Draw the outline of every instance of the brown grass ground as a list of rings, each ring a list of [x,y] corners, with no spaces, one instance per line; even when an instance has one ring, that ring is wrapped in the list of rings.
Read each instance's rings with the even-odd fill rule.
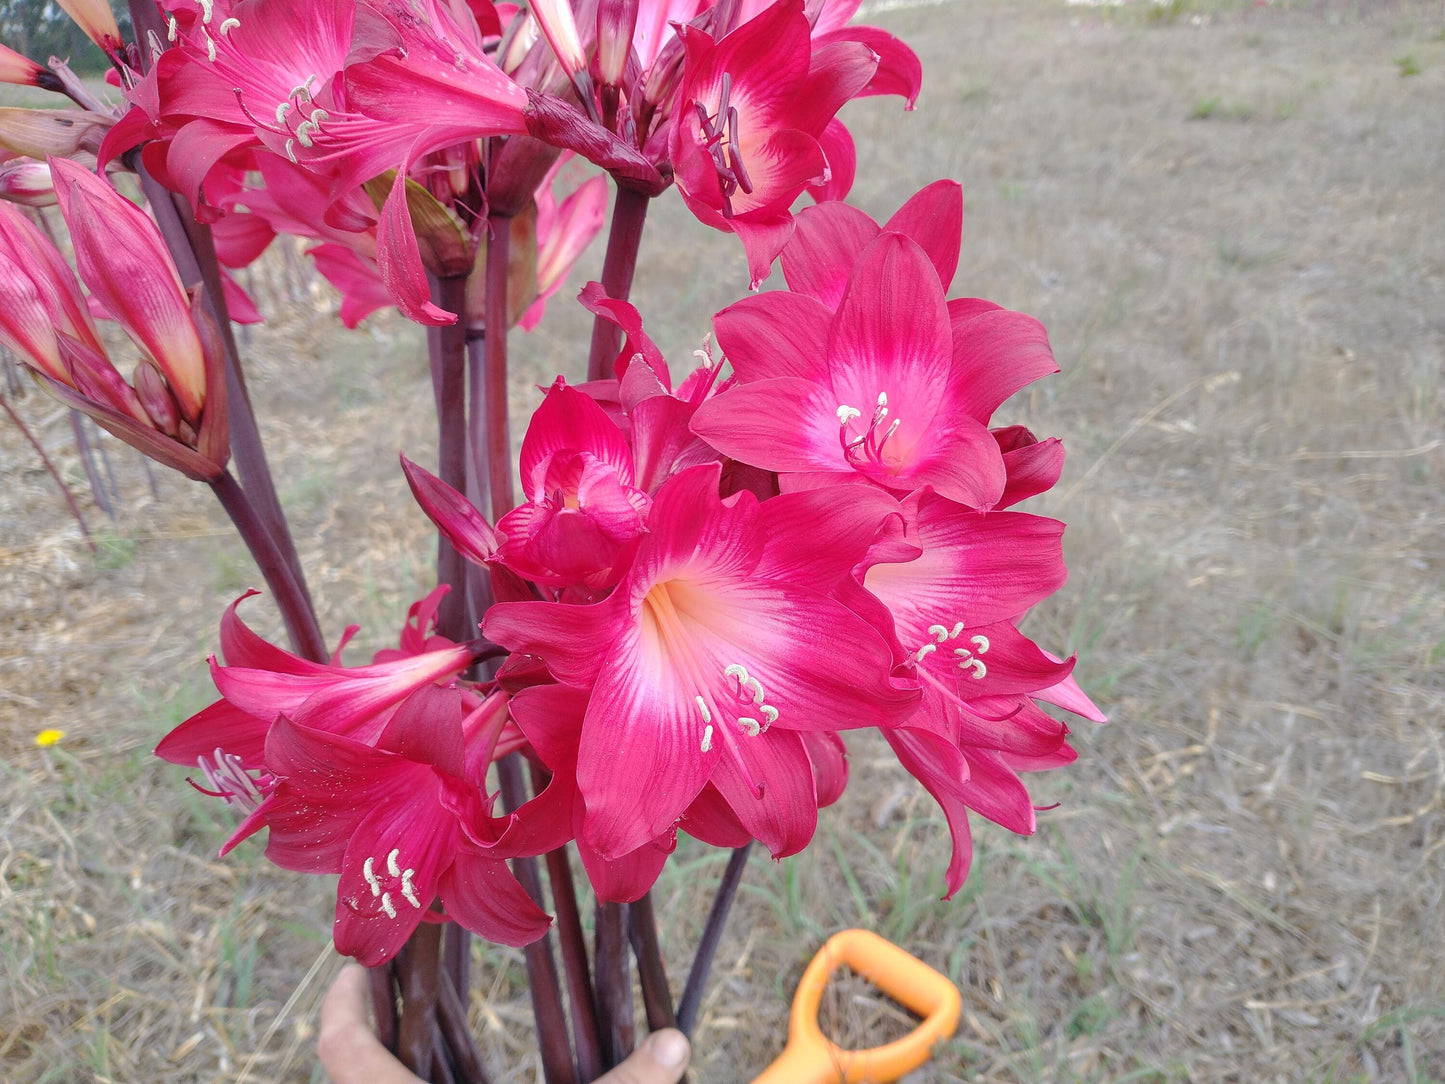
[[[800,858],[751,864],[698,1033],[701,1081],[745,1081],[780,1048],[791,985],[826,933],[855,923],[875,928],[949,972],[966,991],[960,1034],[915,1081],[1413,1082],[1445,1079],[1445,736],[1445,543],[1445,381],[1445,14],[1438,3],[1183,3],[1103,9],[973,0],[874,16],[919,49],[928,79],[917,114],[901,117],[894,102],[850,106],[862,162],[856,198],[882,217],[920,184],[946,174],[964,182],[969,216],[958,288],[1043,317],[1065,371],[1000,413],[1065,439],[1071,458],[1061,486],[1037,510],[1067,517],[1071,584],[1030,620],[1041,640],[1080,653],[1079,676],[1114,722],[1079,733],[1080,763],[1037,783],[1039,804],[1060,803],[1028,841],[982,826],[974,877],[951,904],[937,902],[948,841],[932,805],[875,744],[855,743],[853,787]],[[0,1078],[10,1081],[311,1081],[315,1006],[337,962],[327,949],[328,884],[271,870],[253,849],[215,861],[229,824],[147,751],[167,728],[209,699],[204,664],[222,605],[257,578],[204,490],[164,477],[154,500],[134,457],[111,444],[124,510],[86,551],[34,456],[8,425],[0,443]],[[428,538],[394,467],[398,447],[425,457],[429,397],[415,336],[393,319],[344,339],[294,309],[250,349],[269,442],[329,633],[363,620],[363,650],[385,641],[429,572]],[[673,357],[684,357],[745,274],[735,243],[692,225],[670,200],[657,213],[636,297]],[[473,1014],[503,1081],[536,1081],[517,953],[483,951]],[[656,891],[675,982],[680,980],[721,856],[685,846]],[[579,371],[583,320],[560,301],[544,329],[517,346],[537,374]],[[81,477],[59,409],[35,393],[18,403],[77,486]],[[864,1038],[886,1029],[886,1013],[854,987],[836,1008]],[[47,724],[68,734],[48,752],[31,740]]]

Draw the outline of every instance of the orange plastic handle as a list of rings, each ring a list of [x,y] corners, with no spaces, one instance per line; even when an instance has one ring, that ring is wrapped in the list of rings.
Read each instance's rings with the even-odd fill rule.
[[[961,993],[945,976],[877,935],[859,928],[832,935],[810,963],[797,988],[790,1015],[789,1036],[784,1052],[751,1084],[882,1084],[894,1081],[928,1061],[936,1044],[954,1034],[961,1011]],[[823,992],[834,971],[843,963],[922,1018],[922,1023],[905,1037],[882,1046],[860,1050],[844,1050],[822,1035],[817,1018]]]

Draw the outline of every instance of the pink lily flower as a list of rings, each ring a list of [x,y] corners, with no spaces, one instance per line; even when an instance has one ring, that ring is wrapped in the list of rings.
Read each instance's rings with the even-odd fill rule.
[[[616,859],[668,831],[709,781],[715,785],[750,832],[780,854],[793,853],[811,837],[817,809],[811,766],[799,732],[893,724],[918,694],[891,682],[892,654],[873,627],[826,594],[852,567],[831,547],[768,548],[775,531],[771,510],[744,491],[723,502],[717,495],[720,466],[707,464],[682,471],[658,489],[636,557],[609,598],[595,605],[536,602],[497,604],[483,621],[486,637],[515,651],[539,655],[559,682],[591,690],[578,748],[578,780],[586,805],[584,838],[606,858]],[[876,522],[865,507],[853,534],[871,539]]]
[[[808,488],[861,477],[893,491],[907,492],[928,485],[949,498],[979,509],[994,506],[1005,491],[1006,473],[1000,448],[986,426],[991,413],[1007,395],[1045,369],[1056,372],[1045,334],[1036,320],[994,307],[981,311],[945,301],[937,270],[921,248],[901,234],[884,233],[867,246],[857,261],[836,314],[806,295],[769,293],[719,314],[720,336],[740,383],[703,404],[692,420],[692,430],[725,455],[779,474],[783,488]]]
[[[496,737],[506,719],[506,695],[498,692],[464,717],[460,693],[434,687],[407,700],[373,746],[279,718],[266,738],[266,767],[278,779],[274,789],[225,846],[224,853],[264,825],[271,831],[266,853],[277,865],[302,872],[339,872],[334,939],[338,951],[372,967],[391,958],[421,922],[452,919],[488,940],[518,947],[540,938],[551,923],[512,875],[504,859],[560,846],[570,825],[556,814],[556,801],[545,793],[508,818],[494,818],[484,787]],[[431,901],[439,895],[443,911],[431,911]]]
[[[669,148],[678,187],[688,208],[705,224],[738,234],[747,252],[753,289],[762,281],[793,230],[789,207],[808,185],[828,180],[829,163],[819,139],[839,108],[867,86],[877,68],[878,56],[863,44],[842,42],[814,50],[801,0],[782,0],[718,41],[695,27],[682,28],[686,60],[674,110]]]
[[[633,463],[627,440],[595,401],[558,378],[533,416],[521,449],[520,474],[527,501],[507,513],[496,526],[502,540],[495,558],[533,582],[557,586],[584,585],[593,589],[609,586],[620,572],[619,562],[640,535],[651,500],[634,485]]]
[[[473,649],[424,632],[435,619],[436,592],[414,605],[402,634],[400,651],[379,651],[371,666],[349,667],[340,664],[340,653],[357,628],[348,628],[330,663],[315,663],[263,640],[238,617],[237,606],[256,592],[247,592],[225,609],[220,628],[222,665],[210,659],[212,675],[222,698],[177,726],[157,746],[156,755],[174,764],[198,765],[210,784],[209,791],[250,813],[271,788],[271,777],[264,764],[265,738],[275,720],[283,714],[305,726],[337,733],[364,743],[375,741],[389,723],[398,706],[419,690],[455,681],[476,655]]]

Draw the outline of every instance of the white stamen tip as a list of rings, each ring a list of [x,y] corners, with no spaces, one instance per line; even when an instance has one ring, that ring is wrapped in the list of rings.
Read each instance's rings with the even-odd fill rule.
[[[240,26],[240,20],[235,18],[228,18],[221,23],[218,30],[219,34],[223,36],[228,34],[231,30]]]
[[[296,128],[296,139],[304,146],[309,148],[313,145],[313,141],[310,135],[315,126],[309,121],[304,121]]]
[[[962,659],[966,660],[972,657],[972,652],[966,648],[956,648],[953,653]]]
[[[389,893],[383,893],[381,896],[381,906],[388,918],[393,919],[397,918],[397,912]]]
[[[740,717],[738,720],[739,725],[749,737],[756,737],[761,731],[761,725],[758,720],[750,717]]]
[[[752,690],[752,698],[755,705],[762,705],[765,699],[765,693],[761,683],[754,678],[749,677],[744,683],[748,688]]]
[[[294,164],[299,164],[295,152],[296,139],[287,139],[285,146],[285,151],[290,161]]]
[[[979,654],[987,653],[990,646],[990,642],[988,638],[981,634],[970,637],[971,641],[976,647]]]
[[[380,885],[373,869],[374,859],[369,856],[365,861],[363,867],[363,876],[370,888],[373,896],[380,894]]]
[[[765,719],[764,729],[776,722],[779,716],[779,710],[770,705],[764,704],[760,709]]]
[[[285,119],[292,107],[291,101],[283,101],[277,107],[275,114],[278,124],[284,125],[286,123]]]
[[[850,406],[844,405],[839,405],[836,412],[837,419],[840,425],[844,426],[848,425],[850,421],[861,417],[861,411]]]
[[[217,52],[215,42],[203,28],[202,34],[206,44],[207,56],[209,61],[215,62],[217,58]]]
[[[710,723],[712,719],[711,713],[704,699],[700,696],[695,696],[695,700],[698,706],[700,712],[705,723]]]
[[[961,633],[965,627],[964,622],[958,622],[951,631],[949,635],[949,639],[957,638]]]
[[[203,12],[203,24],[209,25],[213,17],[213,0],[197,0]]]
[[[414,870],[409,868],[402,872],[402,896],[415,908],[420,909],[422,905],[415,891],[412,881]]]
[[[916,660],[921,662],[927,655],[937,650],[937,645],[933,643],[928,643],[919,648],[915,656]]]
[[[940,624],[930,625],[927,632],[936,639],[938,643],[943,643],[948,637],[948,629],[944,626]]]
[[[888,403],[888,397],[886,392],[879,392],[876,402],[878,407],[886,407]]]
[[[714,727],[710,724],[706,726],[701,743],[701,751],[705,753],[711,751]]]
[[[987,669],[985,664],[981,659],[975,658],[964,665],[973,669],[973,679],[980,680],[987,676]]]
[[[896,432],[901,424],[901,419],[894,419],[890,424],[879,444],[886,443]]]
[[[398,863],[399,849],[393,849],[387,856],[386,862],[389,874],[393,877],[401,877],[401,870]]]
[[[178,26],[177,21],[173,15],[168,17],[167,37],[170,42],[175,43],[178,37]]]

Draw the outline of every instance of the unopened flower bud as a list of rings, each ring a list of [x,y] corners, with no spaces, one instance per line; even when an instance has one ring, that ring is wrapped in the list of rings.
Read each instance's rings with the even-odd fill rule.
[[[113,55],[121,45],[120,31],[108,0],[55,0],[87,36],[108,55]]]
[[[178,409],[159,369],[148,359],[143,359],[136,365],[132,379],[132,384],[145,411],[157,429],[174,438],[178,436],[180,419]]]
[[[24,159],[19,159],[0,166],[0,198],[10,202],[34,208],[53,206],[57,201],[49,168],[42,162]]]
[[[597,40],[599,72],[604,83],[615,87],[622,84],[637,21],[639,4],[638,0],[599,0],[597,15]]]
[[[0,146],[27,157],[41,159],[50,157],[73,158],[84,152],[93,155],[100,149],[103,139],[114,123],[114,118],[78,109],[34,109],[19,107],[0,107]]]

